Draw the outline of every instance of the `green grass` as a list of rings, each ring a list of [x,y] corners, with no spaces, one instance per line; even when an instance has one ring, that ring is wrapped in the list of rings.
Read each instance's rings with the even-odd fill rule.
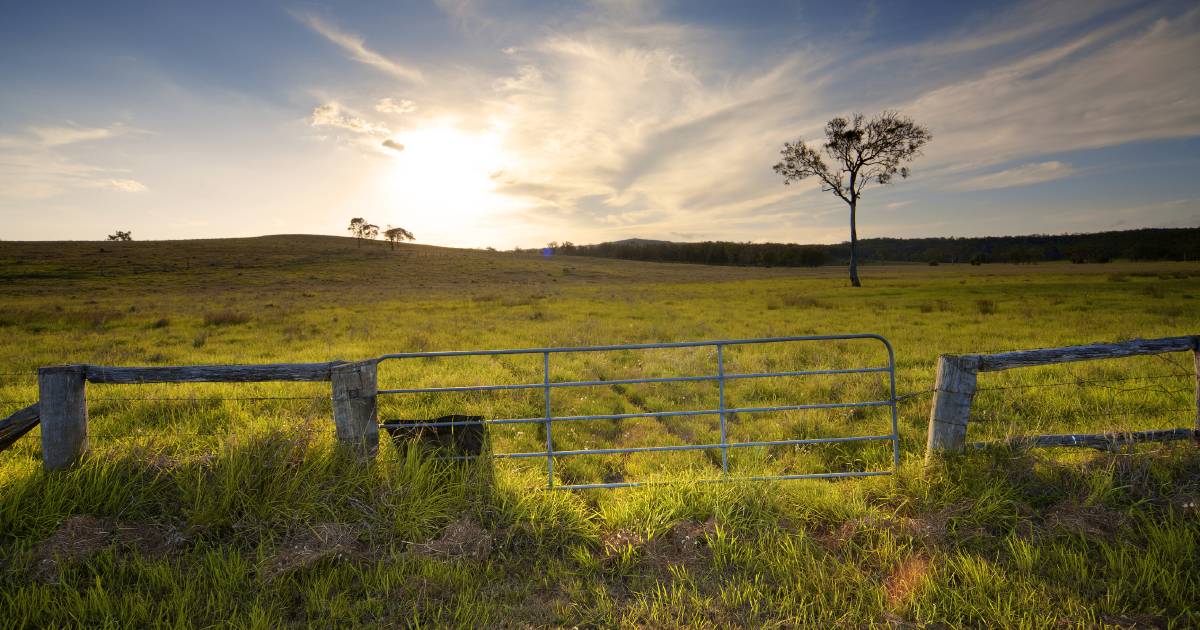
[[[930,468],[922,465],[929,397],[917,395],[901,404],[902,465],[896,476],[842,481],[695,483],[719,472],[719,452],[558,457],[557,482],[668,480],[668,484],[614,491],[546,492],[543,461],[454,465],[387,442],[371,465],[359,465],[335,447],[327,384],[89,386],[93,456],[69,473],[44,474],[37,430],[0,455],[0,627],[109,626],[716,627],[947,626],[1195,627],[1200,596],[1200,456],[1193,444],[1143,446],[1132,453],[988,449]],[[900,393],[929,390],[937,355],[1200,333],[1200,264],[865,266],[863,289],[848,288],[841,269],[740,269],[466,251],[300,236],[166,243],[0,243],[0,415],[36,399],[35,367],[63,363],[134,365],[346,360],[404,351],[579,345],[860,332],[879,332],[895,345]],[[1190,355],[1073,364],[981,375],[970,440],[992,440],[1018,434],[1191,426],[1195,416]],[[382,387],[538,382],[541,356],[487,359],[390,361],[380,367]],[[620,413],[715,406],[716,386],[672,383],[555,391],[556,414]],[[884,443],[738,450],[730,456],[736,474],[819,472],[886,468],[891,455]],[[712,373],[711,348],[554,357],[551,376],[560,380]],[[883,409],[740,415],[729,422],[735,440],[888,433],[890,420]],[[555,445],[564,448],[674,444],[715,439],[712,419],[664,419],[555,425]],[[845,401],[887,396],[880,375],[742,381],[729,386],[730,404]],[[730,349],[729,372],[879,365],[886,357],[876,344],[842,343]],[[381,399],[381,418],[422,418],[449,412],[520,418],[542,414],[540,391]],[[491,431],[496,451],[544,449],[540,426],[520,425]]]

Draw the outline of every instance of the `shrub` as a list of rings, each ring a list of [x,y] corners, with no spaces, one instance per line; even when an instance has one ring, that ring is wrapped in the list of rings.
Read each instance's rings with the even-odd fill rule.
[[[207,313],[204,316],[204,325],[209,326],[218,326],[235,325],[247,323],[250,319],[248,315],[229,310]]]
[[[792,307],[802,307],[827,308],[830,306],[818,299],[804,295],[788,294],[781,298],[783,304]]]

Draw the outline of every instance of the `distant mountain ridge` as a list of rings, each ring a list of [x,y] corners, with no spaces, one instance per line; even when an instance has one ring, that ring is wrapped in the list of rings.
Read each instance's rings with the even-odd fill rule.
[[[869,262],[969,263],[980,264],[995,262],[1022,263],[1063,260],[1098,263],[1119,259],[1140,260],[1200,260],[1200,227],[1188,228],[1152,228],[1077,234],[980,237],[880,238],[863,239],[858,242],[860,259]],[[637,238],[587,245],[577,245],[567,242],[555,248],[555,253],[636,260],[726,265],[775,266],[818,266],[828,264],[843,264],[849,259],[849,244],[743,243],[727,241],[680,242]]]

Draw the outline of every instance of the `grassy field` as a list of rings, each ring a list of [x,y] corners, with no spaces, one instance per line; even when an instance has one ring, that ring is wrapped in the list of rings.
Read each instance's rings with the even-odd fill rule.
[[[544,461],[455,464],[434,460],[408,444],[384,444],[375,462],[360,466],[334,446],[328,384],[89,385],[93,456],[69,473],[44,474],[37,430],[0,455],[0,627],[122,626],[703,627],[1047,627],[1194,627],[1200,625],[1200,457],[1194,444],[1143,446],[1132,454],[989,448],[932,468],[921,464],[936,355],[1200,333],[1200,263],[865,266],[863,289],[848,288],[843,269],[751,269],[532,256],[301,236],[216,241],[0,244],[0,415],[36,400],[36,366],[66,363],[133,365],[349,360],[405,351],[561,346],[864,332],[881,333],[895,345],[900,410],[901,466],[894,476],[837,481],[695,483],[719,473],[720,452],[563,457],[554,462],[557,482],[670,480],[674,483],[622,490],[544,492]],[[1195,415],[1191,356],[1171,355],[982,374],[970,440],[992,440],[1020,434],[1193,426]],[[888,443],[740,449],[730,457],[736,475],[888,469]],[[389,361],[380,366],[381,387],[539,382],[541,355],[527,358]],[[889,433],[884,409],[742,414],[730,420],[730,436],[738,441]],[[670,383],[576,389],[553,400],[556,415],[715,407],[715,385]],[[711,348],[554,357],[554,380],[712,374]],[[554,427],[558,449],[713,441],[715,419],[594,421]],[[729,385],[730,403],[746,406],[886,398],[886,382],[876,374],[756,380]],[[887,360],[876,343],[842,342],[741,349],[727,356],[728,372],[869,366]],[[538,392],[380,398],[381,418],[426,418],[450,412],[521,418],[544,413]],[[540,426],[518,425],[491,431],[495,451],[544,449]]]

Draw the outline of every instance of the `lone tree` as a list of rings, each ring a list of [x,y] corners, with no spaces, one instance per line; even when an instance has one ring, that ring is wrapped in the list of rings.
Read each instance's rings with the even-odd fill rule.
[[[395,243],[415,240],[415,236],[407,230],[401,227],[396,227],[389,225],[387,230],[382,233],[389,242],[393,251]]]
[[[107,235],[107,241],[132,241],[131,231],[126,231],[116,230],[114,234]]]
[[[783,159],[772,168],[783,176],[785,185],[813,176],[819,179],[822,190],[832,192],[850,206],[850,250],[849,273],[852,286],[861,287],[857,271],[857,251],[856,212],[859,199],[868,183],[889,184],[897,173],[902,178],[908,177],[910,169],[901,165],[919,155],[922,147],[933,138],[928,130],[896,112],[886,111],[866,122],[862,114],[856,112],[850,120],[840,117],[830,120],[825,127],[826,141],[820,151],[805,144],[802,139],[785,143],[781,153]],[[833,166],[826,163],[827,156]]]
[[[360,246],[363,239],[373,240],[378,236],[379,230],[378,226],[373,224],[368,223],[365,219],[356,217],[351,219],[350,223],[347,229],[357,240]]]

